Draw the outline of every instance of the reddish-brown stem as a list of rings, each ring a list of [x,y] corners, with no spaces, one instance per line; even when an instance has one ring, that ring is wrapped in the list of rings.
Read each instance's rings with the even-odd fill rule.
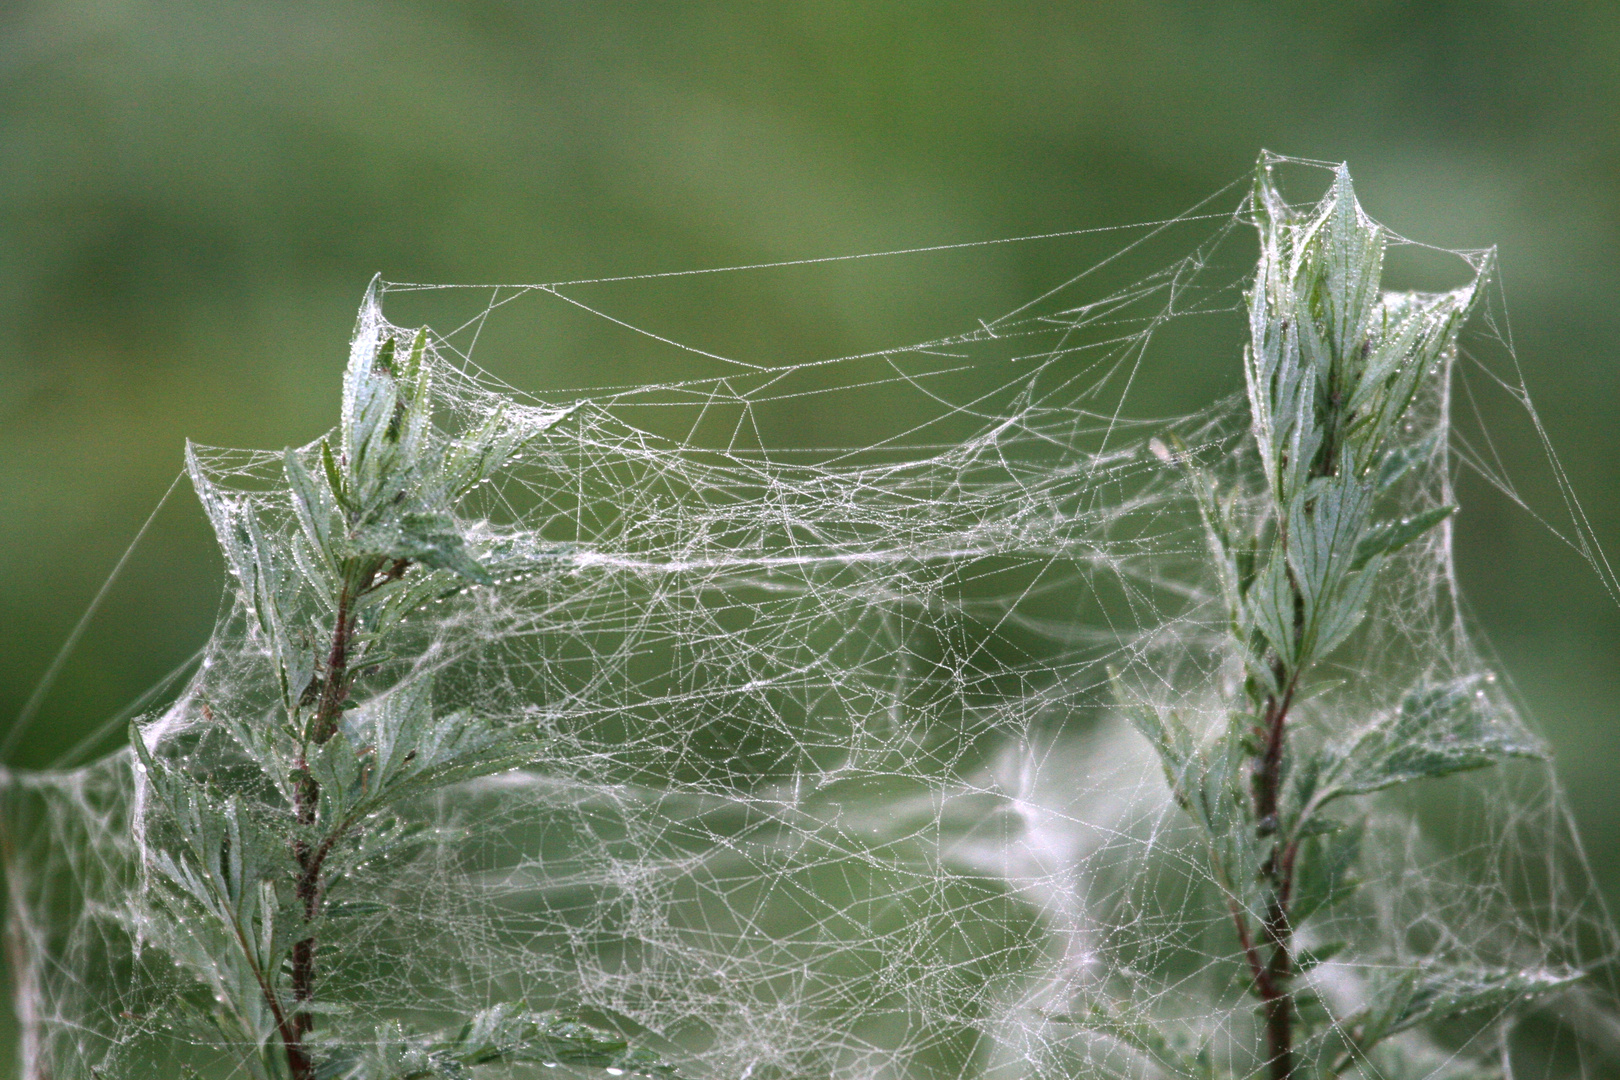
[[[1292,1080],[1294,1070],[1293,1035],[1293,1007],[1288,985],[1294,973],[1289,912],[1297,844],[1279,838],[1262,868],[1271,893],[1262,927],[1263,939],[1271,954],[1262,965],[1259,950],[1252,940],[1244,913],[1234,912],[1264,1014],[1270,1080]],[[1279,828],[1279,804],[1288,715],[1298,677],[1287,678],[1279,663],[1276,676],[1285,687],[1280,697],[1268,696],[1260,723],[1261,749],[1256,758],[1252,777],[1254,814],[1262,835],[1274,835]]]
[[[318,747],[329,741],[338,729],[352,681],[349,660],[357,621],[352,609],[354,599],[404,575],[410,561],[396,558],[385,568],[375,564],[363,577],[364,583],[353,596],[346,585],[340,594],[333,633],[314,713],[307,729],[309,742]],[[306,924],[312,924],[319,916],[324,891],[322,877],[324,862],[340,835],[336,829],[314,847],[301,838],[293,846],[300,871],[294,891],[303,908]],[[302,1009],[278,1025],[292,1080],[314,1080],[314,1064],[303,1045],[303,1038],[313,1029],[314,1017],[308,1009]],[[316,941],[313,933],[294,944],[291,958],[294,1001],[301,1004],[312,1001],[316,968]],[[305,770],[294,787],[295,813],[300,827],[311,827],[316,821],[320,795],[319,783]],[[280,1016],[279,1003],[272,1000],[271,1005]]]
[[[325,671],[315,713],[310,722],[309,740],[318,746],[328,741],[336,730],[349,689],[348,666],[348,653],[354,626],[349,589],[345,587],[340,595],[334,627],[333,639],[326,662]]]
[[[1265,935],[1272,949],[1270,960],[1265,969],[1265,979],[1258,982],[1265,1021],[1271,1080],[1290,1080],[1293,1073],[1293,1049],[1292,1044],[1293,1006],[1287,986],[1293,974],[1293,970],[1286,902],[1278,895],[1269,907],[1264,927]]]
[[[1250,969],[1251,975],[1257,988],[1263,987],[1269,980],[1267,968],[1253,940],[1246,913],[1235,898],[1228,897],[1230,915],[1233,919],[1243,953]]]
[[[349,689],[348,657],[354,628],[349,588],[345,587],[340,595],[330,647],[315,712],[308,729],[310,741],[318,746],[328,741],[336,730]],[[306,923],[313,923],[319,914],[321,898],[321,868],[332,843],[329,839],[313,849],[304,838],[294,843],[294,854],[301,870],[294,891],[303,907]],[[304,1036],[313,1029],[313,1014],[302,1008],[280,1027],[291,1080],[313,1080],[313,1064],[302,1044]],[[313,999],[316,944],[313,934],[293,944],[291,980],[295,1002],[301,1005]],[[295,811],[300,827],[312,826],[316,820],[320,791],[318,783],[306,770],[295,785]]]
[[[1257,996],[1261,999],[1268,1051],[1267,1063],[1271,1080],[1292,1080],[1294,1057],[1292,1043],[1293,1008],[1287,985],[1293,974],[1288,906],[1291,893],[1295,845],[1278,838],[1261,870],[1271,893],[1261,928],[1263,945],[1254,941],[1247,914],[1234,899],[1230,906]],[[1280,828],[1279,809],[1288,714],[1297,682],[1279,659],[1273,667],[1273,675],[1283,692],[1267,696],[1255,734],[1259,742],[1251,772],[1251,793],[1255,823],[1260,836],[1275,836]],[[1269,949],[1269,957],[1262,956],[1262,948]]]

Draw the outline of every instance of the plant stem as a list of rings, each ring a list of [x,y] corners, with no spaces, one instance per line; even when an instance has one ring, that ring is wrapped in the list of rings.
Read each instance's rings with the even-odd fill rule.
[[[309,742],[318,748],[330,740],[338,728],[353,679],[349,664],[357,623],[354,604],[368,593],[402,576],[411,564],[406,559],[380,560],[365,567],[359,578],[363,583],[353,591],[346,583],[339,595],[332,638],[316,707],[307,729]],[[294,852],[300,871],[294,891],[303,908],[306,925],[313,924],[319,915],[324,889],[322,874],[325,860],[347,827],[338,826],[316,846],[301,838],[294,843]],[[302,1008],[280,1029],[292,1080],[314,1080],[314,1065],[301,1041],[314,1028],[314,1014]],[[316,970],[316,940],[313,933],[294,944],[292,952],[292,984],[295,1002],[301,1005],[312,1000]],[[320,795],[319,784],[306,770],[295,786],[295,814],[300,825],[307,828],[316,822]]]
[[[1292,1080],[1294,1066],[1292,1042],[1293,1008],[1287,985],[1292,976],[1291,927],[1288,914],[1297,844],[1279,838],[1262,868],[1271,893],[1261,932],[1270,953],[1264,963],[1249,931],[1247,915],[1238,908],[1233,912],[1265,1019],[1269,1071],[1272,1080]],[[1254,813],[1260,835],[1274,834],[1278,827],[1278,806],[1288,718],[1298,674],[1286,681],[1282,697],[1268,696],[1257,733],[1263,742],[1254,760],[1252,779]],[[1278,667],[1278,681],[1283,684],[1286,673]]]
[[[1270,954],[1263,967],[1249,934],[1246,914],[1238,913],[1243,922],[1239,932],[1250,963],[1265,1022],[1268,1070],[1271,1080],[1294,1080],[1293,1032],[1295,1012],[1289,986],[1295,970],[1290,913],[1298,839],[1281,833],[1280,806],[1290,710],[1307,661],[1302,660],[1291,667],[1278,657],[1272,665],[1273,680],[1281,692],[1267,695],[1255,733],[1259,743],[1252,765],[1252,795],[1254,819],[1259,837],[1275,836],[1271,852],[1260,869],[1270,893],[1261,930]],[[1309,470],[1311,479],[1335,475],[1334,435],[1341,420],[1339,395],[1333,394],[1326,419],[1325,451]],[[1295,639],[1302,638],[1305,621],[1305,597],[1291,567],[1287,574],[1293,599]],[[1279,542],[1273,558],[1288,558],[1287,507],[1276,506]]]
[[[315,713],[310,722],[310,741],[318,746],[328,741],[335,732],[348,692],[348,658],[355,625],[349,588],[345,586],[339,597],[332,640]],[[295,841],[294,852],[300,871],[294,892],[303,906],[306,925],[314,923],[319,914],[322,889],[321,869],[332,842],[331,838],[313,848],[304,838]],[[313,1029],[313,1014],[301,1008],[281,1030],[291,1080],[313,1080],[313,1065],[302,1045],[303,1036]],[[301,1005],[313,999],[316,941],[312,934],[295,943],[292,952],[292,983],[295,1002]],[[307,828],[316,822],[320,791],[319,784],[306,770],[295,786],[295,812],[300,825]]]

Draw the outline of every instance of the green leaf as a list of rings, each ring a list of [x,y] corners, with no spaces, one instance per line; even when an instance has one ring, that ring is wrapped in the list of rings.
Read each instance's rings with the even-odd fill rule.
[[[1399,708],[1375,721],[1347,742],[1324,748],[1322,770],[1325,779],[1314,801],[1318,808],[1337,798],[1374,792],[1397,784],[1486,767],[1510,758],[1544,758],[1545,749],[1521,730],[1508,724],[1499,716],[1483,686],[1489,677],[1476,674],[1442,683],[1423,683],[1406,694]]]
[[[348,432],[346,451],[357,494],[357,501],[364,507],[370,506],[375,498],[386,494],[385,490],[396,457],[393,440],[388,438],[388,432],[398,403],[398,394],[393,380],[385,377],[368,377],[358,383],[356,390],[356,408]]]
[[[320,796],[319,808],[322,829],[341,828],[354,816],[356,806],[366,797],[370,758],[361,756],[346,730],[347,725],[342,725],[323,743],[311,750],[308,761],[308,771],[319,786]]]
[[[490,477],[519,449],[571,415],[579,408],[578,404],[552,410],[515,410],[506,402],[501,402],[476,429],[454,440],[445,453],[437,483],[441,498],[448,501],[461,497],[482,481]]]
[[[334,456],[328,438],[323,438],[320,442],[320,449],[322,464],[330,490],[337,501],[346,510],[352,511],[354,507],[348,497],[343,475]]]
[[[356,836],[351,833],[351,842],[341,847],[335,847],[327,865],[329,890],[335,890],[347,874],[362,866],[380,863],[392,857],[410,852],[435,839],[449,839],[454,833],[450,830],[431,830],[423,824],[389,819],[381,822],[369,822]]]
[[[1294,625],[1294,592],[1289,578],[1287,561],[1282,551],[1275,546],[1265,566],[1259,573],[1249,593],[1249,609],[1258,628],[1287,669],[1292,670],[1299,660]]]
[[[1293,501],[1288,511],[1289,609],[1290,625],[1293,614],[1292,598],[1297,594],[1302,607],[1296,656],[1291,661],[1301,665],[1334,649],[1354,628],[1362,616],[1372,582],[1371,576],[1353,574],[1352,553],[1366,525],[1373,501],[1372,486],[1341,470],[1338,474],[1313,480]]]
[[[1334,364],[1347,367],[1356,363],[1377,305],[1385,240],[1384,230],[1361,211],[1348,170],[1342,166],[1335,170],[1334,185],[1323,216],[1325,220],[1311,249],[1313,268],[1319,276],[1317,286],[1323,332]],[[1355,371],[1334,372],[1338,389],[1354,385]]]
[[[1210,554],[1215,566],[1234,634],[1240,634],[1245,623],[1243,598],[1253,574],[1253,551],[1245,544],[1234,545],[1229,502],[1223,504],[1216,499],[1216,482],[1196,468],[1190,468],[1190,486],[1200,513]]]
[[[416,331],[410,351],[397,376],[403,407],[397,408],[389,429],[390,435],[399,445],[400,469],[415,470],[419,464],[431,424],[432,396],[432,366],[424,362],[428,330],[424,327]]]
[[[1327,600],[1313,628],[1314,639],[1311,643],[1312,655],[1320,657],[1328,655],[1348,638],[1364,618],[1381,563],[1376,561],[1357,572],[1346,573],[1338,588]]]
[[[394,360],[396,347],[396,339],[391,335],[383,338],[373,361],[375,366],[391,376],[396,375]]]
[[[1421,537],[1446,520],[1457,508],[1454,504],[1430,509],[1399,521],[1379,524],[1367,530],[1357,546],[1351,568],[1358,570],[1367,565],[1375,558],[1392,554]]]
[[[1438,442],[1438,433],[1412,446],[1397,446],[1388,452],[1379,466],[1374,483],[1376,490],[1381,493],[1387,492],[1417,464],[1427,460],[1433,453]]]
[[[345,715],[343,727],[328,745],[342,743],[341,749],[323,749],[313,762],[330,771],[317,774],[323,786],[323,802],[327,796],[327,785],[333,785],[334,818],[351,819],[376,812],[404,798],[533,762],[540,745],[525,731],[516,730],[496,731],[487,721],[463,710],[439,717],[433,712],[431,678],[421,677]],[[326,765],[329,752],[343,766]],[[365,747],[363,760],[354,747]]]
[[[1474,1012],[1501,1010],[1570,985],[1582,977],[1582,972],[1566,970],[1467,967],[1406,970],[1375,977],[1368,989],[1368,1005],[1344,1022],[1362,1051],[1389,1037],[1415,1027]]]
[[[1115,700],[1122,714],[1148,741],[1159,757],[1167,783],[1178,803],[1193,813],[1190,801],[1201,784],[1203,769],[1198,745],[1194,737],[1173,710],[1166,710],[1162,716],[1159,709],[1147,703],[1129,700],[1123,683],[1117,671],[1110,670]]]
[[[1379,331],[1371,337],[1375,345],[1364,375],[1344,406],[1345,414],[1353,418],[1351,434],[1361,449],[1354,464],[1356,472],[1366,468],[1392,437],[1426,377],[1456,341],[1457,335],[1482,295],[1481,284],[1491,271],[1493,261],[1487,256],[1471,283],[1447,294],[1390,293],[1382,299]]]
[[[284,469],[293,497],[294,511],[312,550],[319,554],[330,570],[335,570],[335,554],[332,549],[332,523],[333,505],[304,466],[294,450],[286,448],[283,455]]]
[[[315,654],[298,616],[303,579],[294,560],[286,559],[284,551],[278,551],[263,531],[255,514],[250,509],[240,508],[234,521],[239,547],[249,563],[244,569],[250,575],[244,583],[247,596],[259,627],[267,637],[279,680],[283,707],[288,718],[296,714],[302,694],[314,677]]]
[[[469,552],[465,539],[453,519],[446,513],[415,511],[402,514],[396,519],[375,524],[355,537],[353,546],[369,554],[419,562],[431,568],[448,570],[477,584],[493,584],[493,577]]]
[[[1301,925],[1316,912],[1341,902],[1353,894],[1359,884],[1355,874],[1365,827],[1357,822],[1331,834],[1307,837],[1299,842],[1295,865],[1295,898],[1290,914],[1294,925]]]

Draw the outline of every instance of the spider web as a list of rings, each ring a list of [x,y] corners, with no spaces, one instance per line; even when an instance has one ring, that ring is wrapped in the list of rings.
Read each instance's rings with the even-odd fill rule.
[[[544,431],[468,503],[462,524],[474,544],[529,552],[529,571],[425,606],[414,619],[413,672],[433,671],[445,701],[546,731],[544,759],[412,807],[435,837],[417,858],[375,870],[353,892],[377,903],[332,933],[323,993],[358,1016],[445,1025],[501,1000],[575,1011],[657,1051],[691,1077],[1135,1077],[1163,1070],[1120,1032],[1148,1028],[1242,1077],[1257,1067],[1255,1017],[1231,929],[1149,746],[1114,713],[1110,667],[1158,704],[1213,727],[1236,671],[1184,461],[1245,486],[1246,407],[1240,395],[1170,419],[1133,412],[1132,384],[1145,369],[1188,363],[1236,368],[1252,239],[1234,184],[1180,217],[1102,235],[1111,248],[1074,275],[997,318],[857,355],[764,364],[679,340],[615,301],[667,278],[776,272],[782,265],[562,283],[474,287],[379,284],[360,316],[374,326],[429,310],[440,419],[464,427],[504,407]],[[1426,963],[1597,972],[1583,987],[1531,1009],[1503,1006],[1404,1041],[1416,1075],[1460,1075],[1474,1068],[1587,1075],[1616,1041],[1603,973],[1616,944],[1549,764],[1528,762],[1438,782],[1425,794],[1375,797],[1357,901],[1302,929],[1306,948],[1348,943],[1307,980],[1334,1016],[1352,1014],[1381,970]],[[244,1076],[243,1052],[180,1019],[197,986],[171,964],[143,899],[142,795],[127,751],[76,768],[6,773],[9,939],[24,1077]],[[1457,599],[1449,524],[1395,557],[1364,627],[1334,656],[1340,679],[1306,706],[1307,722],[1330,734],[1389,711],[1415,682],[1489,672]],[[173,703],[142,718],[147,745],[251,799],[217,715],[258,716],[277,706],[265,645],[234,586],[197,667]],[[1481,427],[1452,406],[1453,386],[1506,399],[1540,431],[1493,298],[1411,419],[1444,438],[1400,494],[1409,514],[1448,503],[1464,470],[1518,498]],[[499,382],[474,360],[500,356],[503,329],[562,310],[673,356],[693,377],[531,397]],[[194,469],[214,517],[229,503],[293,531],[278,453],[196,447]],[[785,416],[871,413],[858,445],[770,445]],[[1567,503],[1558,519],[1612,593],[1615,580],[1548,450]],[[1496,722],[1534,742],[1504,684],[1484,674],[1469,686]]]

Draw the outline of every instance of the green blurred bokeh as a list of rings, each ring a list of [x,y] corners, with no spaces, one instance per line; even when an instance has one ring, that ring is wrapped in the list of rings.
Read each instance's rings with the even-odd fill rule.
[[[1620,7],[1572,2],[959,4],[369,2],[14,1],[0,13],[0,716],[16,716],[56,651],[178,469],[183,440],[267,448],[306,441],[329,425],[353,312],[370,275],[431,282],[543,281],[821,256],[1113,225],[1171,216],[1246,172],[1260,149],[1351,163],[1367,210],[1405,235],[1446,247],[1500,246],[1513,341],[1559,457],[1600,541],[1620,549],[1620,304]],[[1464,484],[1459,558],[1473,613],[1554,746],[1601,885],[1620,900],[1620,663],[1620,610],[1579,556],[1534,518],[1482,484]],[[740,275],[704,292],[702,308],[659,315],[670,331],[755,357],[829,355],[937,332],[939,311],[971,317],[1006,309],[1061,273],[1052,247],[1014,246],[907,281],[905,265],[818,290]],[[14,756],[18,765],[46,765],[191,653],[210,631],[222,573],[202,520],[181,487],[117,583]],[[598,336],[556,332],[542,349],[479,359],[526,391],[677,376],[602,351]],[[1557,511],[1561,500],[1529,427],[1506,425],[1496,448],[1529,504]],[[1133,391],[1146,412],[1185,408],[1186,381],[1164,372]],[[843,418],[821,416],[784,437],[837,443]]]

